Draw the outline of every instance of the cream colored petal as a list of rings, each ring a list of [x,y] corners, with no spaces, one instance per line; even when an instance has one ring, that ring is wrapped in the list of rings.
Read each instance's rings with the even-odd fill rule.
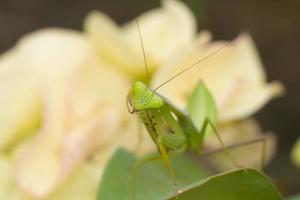
[[[100,180],[99,175],[101,172],[101,167],[94,163],[86,163],[83,165],[77,170],[55,191],[51,195],[44,199],[47,200],[95,200],[96,198],[98,185]]]
[[[41,95],[39,90],[43,87],[43,83],[46,79],[51,87],[54,78],[65,78],[72,75],[72,73],[84,64],[91,54],[93,49],[88,41],[83,35],[78,32],[64,29],[44,29],[27,35],[19,41],[16,47],[1,56],[0,64],[1,96],[0,100],[3,107],[0,118],[1,129],[1,134],[5,135],[2,139],[1,149],[19,139],[21,135],[29,129],[37,125],[39,114],[41,107]]]
[[[17,64],[21,67],[27,69],[25,70],[30,70],[38,76],[38,78],[53,77],[62,77],[69,76],[80,67],[82,66],[89,56],[89,55],[93,50],[90,44],[84,35],[79,32],[66,29],[60,29],[50,28],[36,31],[22,38],[17,44],[16,50],[18,62]]]
[[[45,105],[42,126],[33,141],[23,148],[17,156],[16,173],[16,178],[18,186],[30,196],[40,198],[49,194],[57,184],[61,167],[60,165],[62,146],[62,142],[64,135],[67,130],[66,123],[66,85],[64,81],[60,82],[55,79],[51,86],[52,87],[46,87],[44,91],[45,95],[44,98]]]
[[[201,47],[203,48],[207,46],[212,40],[213,36],[211,32],[207,30],[201,30],[203,31],[199,32],[196,38],[196,46],[197,44],[198,48],[202,48]]]
[[[120,113],[116,113],[112,115],[104,110],[110,107],[106,105],[100,110],[101,115],[100,118],[93,115],[89,116],[85,119],[78,121],[70,127],[67,126],[66,115],[67,107],[66,96],[67,92],[63,89],[66,84],[56,81],[45,91],[51,92],[46,97],[46,108],[43,123],[41,130],[33,144],[29,145],[27,149],[20,153],[18,157],[17,173],[16,175],[19,186],[31,196],[40,198],[46,196],[53,191],[59,183],[69,176],[71,172],[91,154],[91,152],[101,144],[105,143],[120,126]],[[97,116],[98,111],[94,110]],[[56,88],[53,84],[58,84]]]
[[[0,56],[0,74],[4,73],[8,70],[10,70],[10,68],[14,66],[16,62],[16,51],[15,53],[14,49],[10,49],[12,50],[9,50],[5,52],[1,55]]]
[[[123,33],[121,28],[110,19],[109,17],[102,13],[97,11],[92,11],[86,18],[84,24],[84,29],[87,34],[96,45],[100,54],[109,62],[115,67],[120,69],[125,72],[133,76],[139,76],[144,74],[143,62],[142,58],[137,57],[135,53],[131,51],[131,50],[125,41]]]
[[[51,136],[54,132],[46,133],[40,133],[40,137],[21,152],[18,157],[17,170],[17,177],[18,185],[29,195],[36,198],[46,197],[63,182],[70,177],[77,168],[87,161],[87,157],[91,155],[96,149],[104,149],[106,152],[110,147],[108,146],[114,137],[115,132],[120,128],[120,116],[107,105],[103,105],[104,107],[97,113],[98,117],[94,115],[78,124],[77,123],[75,128],[65,135],[63,141],[57,141]]]
[[[72,92],[70,97],[72,106],[72,115],[75,120],[81,118],[97,108],[100,103],[104,102],[108,102],[113,104],[119,111],[122,115],[128,112],[126,108],[126,97],[130,87],[130,81],[119,71],[108,66],[104,66],[105,64],[101,63],[97,60],[91,59],[87,65],[82,70],[78,71],[77,76],[72,80],[71,87]]]
[[[150,73],[167,58],[171,56],[181,48],[185,46],[191,41],[195,34],[196,30],[196,22],[190,10],[182,3],[176,0],[163,0],[163,8],[158,8],[147,12],[139,17],[138,20],[146,53],[148,68]],[[135,20],[127,24],[122,28],[116,24],[107,16],[100,12],[93,11],[89,14],[85,21],[84,29],[91,38],[97,45],[101,53],[108,61],[135,78],[138,77],[145,77],[146,74],[144,64],[144,58],[138,31],[137,25]]]
[[[292,158],[295,164],[300,167],[300,139],[298,139],[294,147],[293,146],[292,154]]]
[[[76,168],[86,161],[96,148],[108,148],[107,146],[115,136],[117,130],[121,130],[121,124],[125,119],[124,115],[125,109],[125,97],[129,87],[129,81],[113,69],[104,67],[95,59],[92,58],[84,63],[87,64],[76,72],[72,78],[68,79],[52,78],[53,83],[45,86],[45,112],[43,120],[43,126],[34,143],[23,153],[19,155],[19,161],[17,171],[17,177],[18,183],[22,189],[32,196],[37,197],[45,197],[50,193],[62,182],[71,175]],[[35,174],[47,174],[39,177]]]
[[[29,197],[28,197],[19,190],[18,189],[15,182],[13,174],[13,163],[12,159],[8,158],[2,156],[0,159],[0,199],[11,200],[29,200]]]
[[[76,124],[74,128],[67,135],[64,139],[64,143],[62,149],[61,171],[59,177],[60,180],[63,180],[82,163],[86,161],[88,156],[90,156],[94,154],[96,150],[101,150],[105,151],[110,148],[111,144],[114,143],[120,133],[121,121],[121,116],[117,109],[113,107],[107,103],[103,103],[94,114],[90,116],[86,119],[80,123]]]
[[[162,62],[171,57],[182,48],[189,44],[195,36],[197,27],[196,21],[190,9],[185,4],[180,1],[174,0],[162,0],[162,7],[147,12],[138,17],[138,21],[140,28],[148,60],[156,65],[160,65]],[[133,51],[140,57],[142,57],[142,51],[137,28],[136,22],[132,21],[124,26],[124,32],[126,40]]]
[[[41,101],[41,89],[38,82],[31,77],[13,70],[9,70],[4,73],[0,73],[0,110],[1,108],[0,117],[0,151],[7,150],[10,148],[20,140],[28,135],[35,128],[37,128],[41,111],[42,104]]]
[[[263,87],[259,86],[255,87],[248,87],[247,93],[244,92],[244,87],[240,87],[240,91],[236,90],[231,97],[229,102],[220,110],[219,117],[219,121],[227,121],[237,119],[241,119],[245,118],[259,110],[268,102],[273,98],[281,95],[283,90],[284,90],[282,84],[278,82],[273,82]]]
[[[239,36],[234,42],[234,47],[236,47],[236,54],[235,63],[236,67],[231,69],[236,70],[233,72],[233,76],[236,76],[235,88],[232,94],[229,98],[227,102],[220,106],[220,120],[223,121],[236,119],[243,118],[247,117],[256,112],[260,109],[268,102],[273,98],[282,95],[284,88],[280,82],[274,82],[267,85],[266,75],[254,45],[254,43],[250,37],[250,36],[244,33]]]
[[[252,40],[248,34],[244,33],[239,36],[233,43],[210,57],[195,67],[171,81],[171,82],[161,88],[159,92],[177,104],[179,107],[184,108],[188,97],[199,80],[202,80],[208,86],[216,100],[219,110],[219,121],[225,121],[243,118],[248,116],[256,112],[271,99],[281,94],[283,89],[280,83],[267,84],[265,74],[256,51]],[[187,50],[184,54],[166,63],[157,73],[153,82],[155,86],[159,85],[184,69],[220,48],[229,43],[221,42],[216,42],[204,47],[195,47]]]
[[[40,139],[26,148],[18,157],[17,167],[16,172],[16,177],[17,183],[21,190],[28,194],[30,197],[40,198],[44,197],[51,192],[53,188],[57,182],[57,174],[59,173],[60,167],[58,160],[59,160],[59,150],[60,150],[57,146],[56,142],[51,140],[51,138],[44,138]]]
[[[220,134],[223,140],[227,147],[243,143],[263,137],[266,137],[266,151],[264,155],[263,154],[263,147],[261,142],[257,142],[246,145],[240,145],[239,147],[230,149],[230,154],[236,163],[242,166],[247,167],[254,167],[259,168],[261,163],[262,156],[266,156],[265,157],[265,166],[271,161],[275,154],[277,141],[275,135],[270,133],[266,134],[262,134],[261,130],[258,123],[253,119],[247,119],[240,122],[233,122],[219,125],[218,128]],[[224,153],[222,150],[221,153],[217,153],[207,157],[208,161],[209,161],[217,168],[222,171],[229,170],[235,168],[232,162]],[[219,141],[214,137],[210,137],[205,143],[206,149],[210,150],[219,149],[221,148]]]
[[[101,152],[111,148],[112,143],[114,144],[119,141],[121,136],[127,137],[128,112],[126,108],[126,100],[127,92],[129,91],[130,83],[120,72],[115,69],[108,67],[104,67],[99,63],[92,61],[85,69],[80,71],[79,75],[74,81],[71,99],[72,111],[72,126],[74,126],[71,134],[67,134],[69,139],[65,139],[65,145],[72,147],[72,143],[76,150],[77,145],[73,142],[82,142],[86,148],[85,150],[77,149],[79,156],[75,159],[85,159],[95,148]],[[133,145],[134,142],[130,140],[126,140],[127,145]]]
[[[50,135],[42,134],[43,137],[38,139],[35,143],[28,146],[27,151],[20,154],[17,165],[17,175],[18,185],[31,196],[38,197],[45,197],[56,188],[67,178],[71,175],[76,168],[86,161],[88,156],[97,148],[101,147],[105,151],[110,148],[108,143],[113,138],[115,130],[119,128],[119,124],[113,123],[111,122],[117,120],[119,116],[114,114],[110,115],[104,112],[104,116],[100,117],[91,116],[91,119],[86,119],[86,120],[82,127],[78,127],[69,133],[67,135],[62,146],[58,141],[52,141]],[[107,158],[102,166],[97,167],[100,169],[104,168]],[[103,119],[103,117],[108,118],[110,119]]]
[[[41,133],[47,137],[52,138],[57,141],[59,141],[62,139],[65,132],[68,131],[68,118],[67,120],[69,109],[68,111],[69,105],[68,98],[69,89],[67,80],[57,79],[50,79],[54,81],[50,84],[45,85],[43,93],[44,93],[43,100],[44,104],[42,120],[41,129]]]

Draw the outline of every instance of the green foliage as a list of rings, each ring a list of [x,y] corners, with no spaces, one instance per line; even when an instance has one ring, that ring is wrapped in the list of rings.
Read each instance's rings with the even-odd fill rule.
[[[291,154],[291,156],[295,164],[300,167],[300,138],[299,138],[293,148]]]
[[[136,161],[134,155],[124,150],[119,149],[108,164],[102,179],[98,194],[98,200],[107,199],[114,199],[131,200],[131,182],[132,168]],[[165,199],[176,191],[175,190],[171,179],[166,169],[163,165],[161,160],[157,160],[146,164],[141,167],[138,174],[136,188],[137,192],[136,196],[136,200],[150,200]],[[190,184],[200,179],[208,177],[210,173],[204,168],[199,167],[196,163],[192,162],[187,156],[182,155],[172,159],[172,166],[175,172],[179,187],[182,187],[187,184]]]
[[[253,169],[240,169],[233,171],[224,173],[219,175],[213,176],[201,181],[199,181],[188,186],[183,188],[184,192],[180,197],[181,200],[195,200],[196,197],[200,199],[211,200],[220,200],[218,199],[227,200],[278,200],[282,200],[281,196],[268,179],[264,175],[257,171]],[[174,197],[169,200],[175,200],[176,198]]]
[[[300,194],[297,195],[289,198],[287,199],[289,200],[300,200]]]
[[[217,117],[217,110],[216,105],[214,99],[209,91],[206,87],[202,82],[200,82],[195,89],[191,95],[188,101],[187,110],[188,111],[193,122],[198,131],[202,128],[205,118],[209,118],[214,125],[215,125]],[[209,133],[213,130],[209,129],[208,129]]]
[[[214,200],[251,200],[281,200],[280,195],[271,183],[264,175],[257,171],[252,169],[242,169],[214,176],[209,176],[210,172],[189,159],[185,154],[172,159],[172,164],[178,180],[178,190],[184,191],[180,196],[180,200],[193,200],[197,199]],[[137,159],[130,153],[121,149],[115,153],[115,154],[107,166],[98,192],[98,199],[114,199],[131,200],[131,181],[132,167]],[[174,199],[175,189],[166,170],[160,160],[145,165],[140,169],[136,186],[136,200],[155,200]]]

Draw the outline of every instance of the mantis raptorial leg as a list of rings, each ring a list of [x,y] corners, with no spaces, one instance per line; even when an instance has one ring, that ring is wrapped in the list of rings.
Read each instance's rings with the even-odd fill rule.
[[[221,137],[216,128],[210,120],[209,118],[205,118],[204,121],[202,128],[200,131],[200,138],[204,138],[205,137],[205,133],[207,133],[207,128],[211,127],[213,130],[213,132],[216,136],[225,154],[231,161],[235,167],[240,168],[242,167],[236,163],[231,155],[228,150],[224,142]],[[198,153],[200,153],[199,151]],[[203,142],[203,139],[202,140]]]
[[[138,135],[136,145],[134,150],[135,154],[139,154],[138,153],[142,147],[144,138],[143,135],[143,129],[142,124],[138,118],[137,119],[137,131]]]
[[[261,156],[259,166],[258,168],[262,171],[265,164],[266,154],[267,139],[267,135],[265,136],[256,138],[246,141],[234,144],[227,146],[227,150],[230,150],[235,149],[241,147],[243,147],[257,143],[261,143]],[[203,152],[201,155],[201,157],[209,156],[215,154],[222,152],[224,152],[225,151],[221,148],[220,148],[206,152]]]
[[[165,146],[163,142],[163,140],[161,136],[159,136],[158,139],[158,145],[159,151],[161,155],[162,161],[163,159],[164,164],[167,169],[169,173],[172,178],[173,182],[176,187],[177,183],[176,177],[174,171],[171,166],[169,155]]]

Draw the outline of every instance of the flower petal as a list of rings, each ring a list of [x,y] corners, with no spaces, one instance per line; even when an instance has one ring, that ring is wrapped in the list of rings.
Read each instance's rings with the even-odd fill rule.
[[[133,53],[126,42],[125,42],[122,30],[114,21],[104,14],[97,11],[92,11],[86,18],[84,24],[84,29],[87,34],[96,45],[103,58],[104,58],[110,63],[114,66],[129,74],[133,76],[138,76],[144,73],[144,69],[139,66],[143,66],[143,62],[142,57],[137,57],[134,52]]]
[[[59,148],[56,142],[51,140],[50,138],[44,138],[37,141],[26,148],[18,157],[17,168],[16,173],[17,183],[20,188],[29,195],[36,198],[41,198],[50,193],[57,182],[57,174],[59,174],[60,166],[58,161],[59,159]]]
[[[10,68],[14,66],[16,61],[16,51],[14,49],[10,49],[12,50],[9,50],[5,52],[1,55],[0,56],[0,74],[4,73],[8,70],[10,70]]]
[[[147,12],[138,17],[138,21],[142,35],[143,40],[148,59],[157,65],[160,65],[162,62],[171,57],[181,48],[187,46],[191,42],[194,37],[196,33],[197,28],[197,24],[195,19],[190,9],[183,3],[179,1],[175,0],[162,0],[162,7]],[[142,56],[141,44],[140,44],[136,22],[132,21],[124,26],[124,31],[125,37],[132,50],[136,51],[136,55]]]
[[[0,73],[0,110],[1,108],[0,117],[0,151],[4,151],[9,149],[21,139],[25,137],[38,126],[41,109],[42,105],[41,100],[41,89],[37,81],[23,73],[19,73],[15,70],[8,69],[8,71]]]
[[[65,85],[60,82],[55,82],[50,88],[46,88],[44,117],[41,128],[34,139],[20,150],[21,151],[17,154],[16,177],[17,183],[20,188],[28,194],[33,197],[41,198],[50,193],[57,184],[61,166],[60,165],[61,156],[60,151],[61,151],[62,141],[66,128],[65,111],[66,103],[65,99],[66,89]]]
[[[94,163],[85,163],[85,164],[75,171],[73,175],[66,180],[59,188],[46,198],[44,199],[47,200],[83,200],[81,199],[88,200],[94,200],[96,199],[97,191],[99,180],[99,174],[101,170],[101,167]]]
[[[113,137],[115,132],[121,128],[121,123],[124,119],[125,103],[119,100],[125,99],[129,86],[129,81],[121,74],[114,69],[104,66],[105,64],[100,61],[93,48],[92,43],[83,35],[76,33],[60,30],[46,30],[37,32],[22,40],[18,49],[18,61],[24,61],[24,67],[19,67],[15,69],[21,70],[28,66],[30,72],[35,75],[37,79],[46,79],[40,82],[43,87],[44,101],[44,111],[42,121],[42,126],[33,139],[18,154],[16,174],[17,182],[20,188],[32,197],[39,198],[43,198],[49,194],[92,154],[91,153],[102,145],[107,145]],[[39,56],[39,51],[44,51],[44,55],[40,55],[40,58],[35,60],[35,56]],[[56,44],[57,40],[64,44]],[[51,49],[47,55],[47,48]],[[74,47],[74,55],[71,55]],[[28,52],[24,52],[28,47]],[[104,106],[99,108],[99,104]],[[45,65],[42,64],[47,61]]]
[[[179,107],[184,108],[188,97],[200,79],[205,83],[212,93],[218,105],[219,121],[225,121],[234,120],[248,117],[256,112],[271,99],[282,94],[283,86],[279,83],[275,83],[267,84],[265,74],[252,40],[249,35],[244,33],[242,34],[231,44],[223,42],[216,42],[209,45],[195,46],[189,49],[183,54],[165,64],[155,75],[153,83],[157,85],[162,83],[171,77],[185,69],[206,56],[227,45],[230,45],[210,57],[198,66],[177,77],[159,90],[160,93],[175,102]]]
[[[278,82],[273,82],[269,84],[264,86],[241,88],[240,87],[240,91],[235,91],[230,100],[220,111],[219,120],[221,121],[225,121],[245,118],[253,114],[259,110],[268,102],[273,98],[281,95],[283,90],[282,84]],[[241,91],[245,89],[248,89],[247,93]],[[241,92],[241,94],[238,93]]]
[[[22,38],[17,44],[16,50],[17,56],[17,65],[23,69],[30,70],[37,75],[37,78],[48,78],[69,76],[75,71],[82,66],[89,56],[89,55],[93,50],[85,36],[79,32],[66,29],[50,28],[36,31]]]
[[[13,162],[11,158],[3,157],[4,156],[0,157],[0,199],[15,200],[29,200],[29,198],[27,196],[17,189],[14,178],[13,173]]]
[[[97,108],[101,102],[107,102],[111,103],[115,107],[116,107],[122,116],[128,112],[125,105],[126,97],[130,87],[130,82],[121,72],[114,69],[108,65],[103,63],[92,59],[85,65],[84,69],[78,71],[76,76],[71,82],[71,88],[72,92],[70,95],[71,103],[73,112],[71,117],[76,118],[73,120],[77,120],[83,117]]]
[[[277,141],[275,135],[270,133],[266,134],[262,134],[258,123],[253,119],[248,119],[238,122],[234,122],[222,124],[218,127],[220,133],[223,140],[227,147],[231,145],[235,145],[239,146],[238,147],[230,149],[230,154],[235,162],[242,166],[253,167],[260,168],[262,156],[264,156],[266,165],[271,161],[275,154]],[[218,153],[212,154],[206,158],[217,168],[221,171],[228,170],[235,168],[232,162],[224,152],[221,148],[222,151]],[[216,137],[209,137],[205,142],[206,149],[214,150],[216,149],[220,149],[221,147]],[[257,142],[246,144],[249,141],[258,139],[266,136],[266,150],[267,151],[263,152],[262,142]],[[245,145],[237,145],[242,143]]]
[[[158,8],[148,12],[138,17],[138,22],[143,40],[148,67],[150,73],[166,59],[170,57],[182,47],[186,46],[192,39],[196,32],[196,22],[190,10],[182,2],[175,0],[163,0],[163,8]],[[91,38],[97,45],[104,58],[117,67],[129,74],[134,78],[139,77],[145,77],[144,58],[138,31],[137,25],[135,20],[125,25],[121,28],[116,24],[107,16],[103,13],[94,11],[89,14],[85,21],[84,29]]]
[[[70,78],[76,70],[83,66],[93,52],[93,50],[87,39],[83,35],[78,32],[65,29],[43,29],[27,35],[19,41],[16,47],[2,56],[0,74],[1,84],[0,92],[4,95],[1,99],[1,105],[3,105],[3,110],[7,109],[11,110],[7,112],[2,112],[3,118],[0,113],[0,120],[3,125],[0,129],[2,134],[8,135],[10,138],[3,137],[1,146],[11,142],[21,130],[26,131],[30,128],[36,126],[41,108],[42,100],[41,89],[50,89],[55,81],[59,81],[60,78],[65,79]]]
[[[65,109],[62,108],[58,110],[52,105],[50,108],[56,112],[45,121],[46,123],[41,132],[37,136],[35,140],[18,154],[17,173],[17,177],[18,185],[31,196],[38,198],[44,197],[51,193],[56,187],[59,184],[69,177],[76,168],[86,161],[87,157],[97,148],[107,149],[110,141],[115,135],[116,130],[119,130],[120,124],[120,117],[119,113],[111,113],[108,105],[103,105],[104,107],[91,116],[83,121],[78,122],[75,127],[70,130],[70,132],[62,132],[63,130],[64,119],[56,115],[57,114]],[[57,120],[51,117],[56,116],[59,118]]]

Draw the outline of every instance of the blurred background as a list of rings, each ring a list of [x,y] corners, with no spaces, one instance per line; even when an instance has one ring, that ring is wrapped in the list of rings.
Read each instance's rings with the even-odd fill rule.
[[[228,0],[224,1],[218,0],[186,0],[185,3],[195,12],[199,25],[199,30],[208,28],[213,34],[215,39],[222,39],[229,40],[234,38],[242,31],[248,31],[254,39],[268,75],[269,80],[279,80],[286,86],[287,90],[285,97],[274,100],[262,109],[256,116],[265,131],[273,131],[278,135],[279,141],[277,156],[268,167],[267,172],[279,186],[286,196],[300,192],[300,170],[293,165],[290,159],[290,152],[292,146],[300,135],[300,97],[299,93],[300,87],[300,48],[300,1],[296,0]],[[82,30],[82,23],[85,16],[91,10],[98,9],[104,12],[121,24],[134,17],[132,6],[134,0],[37,0],[0,0],[0,54],[12,46],[21,36],[36,29],[46,27],[61,27]],[[159,0],[135,0],[135,6],[138,13],[159,6]]]

